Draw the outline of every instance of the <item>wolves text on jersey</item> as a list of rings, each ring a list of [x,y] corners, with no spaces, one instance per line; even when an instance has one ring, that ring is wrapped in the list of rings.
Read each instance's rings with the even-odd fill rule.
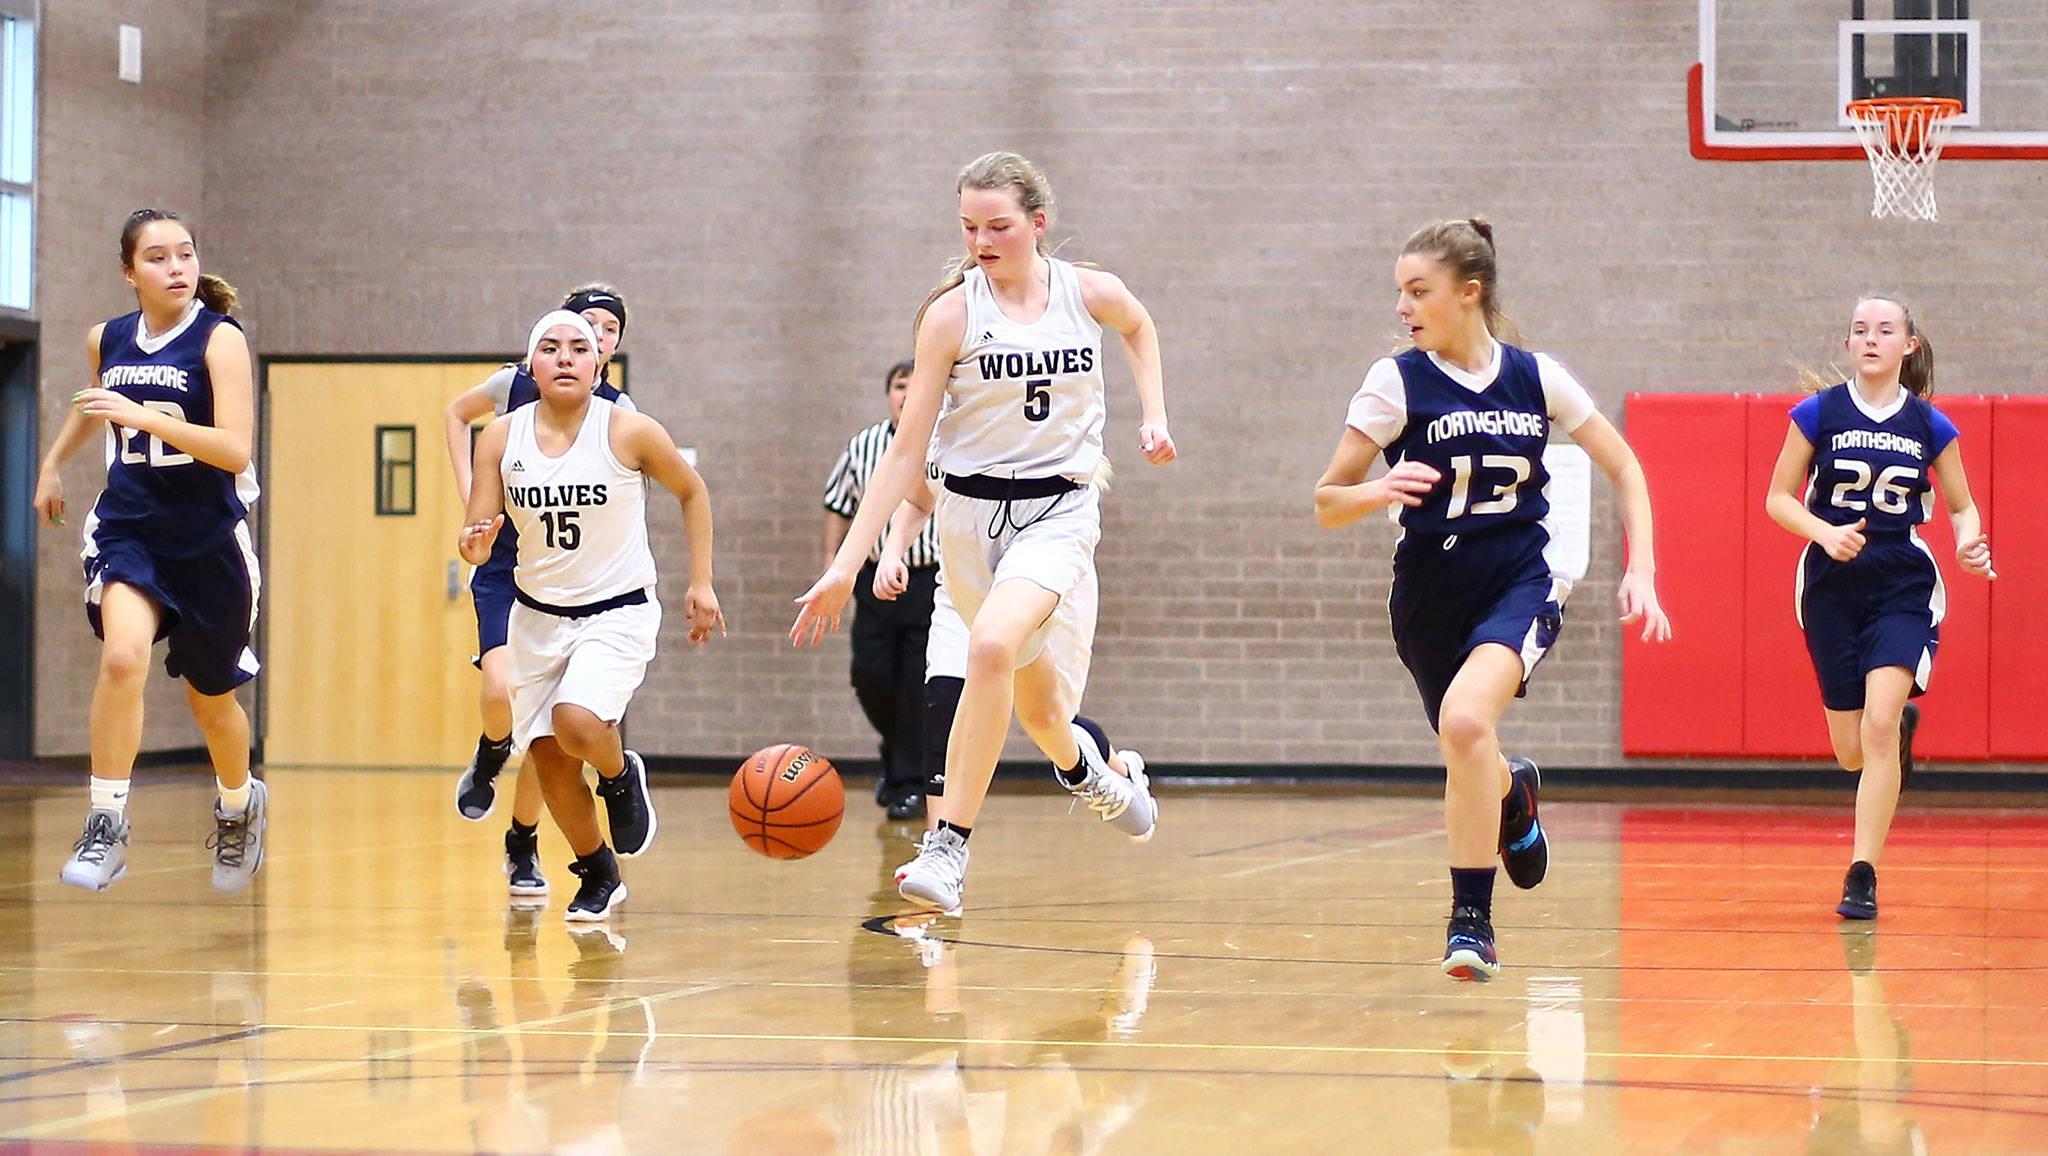
[[[1056,350],[980,354],[976,357],[982,378],[989,381],[1015,377],[1043,377],[1058,374],[1088,373],[1094,369],[1095,349],[1087,347]]]
[[[506,494],[513,505],[526,509],[602,506],[608,503],[608,486],[604,483],[580,484],[517,486],[506,486]]]

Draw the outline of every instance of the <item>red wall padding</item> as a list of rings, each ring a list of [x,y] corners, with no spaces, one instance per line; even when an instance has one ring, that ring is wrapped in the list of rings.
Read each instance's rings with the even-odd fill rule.
[[[1660,647],[1629,639],[1624,645],[1622,738],[1624,754],[1823,758],[1831,757],[1819,695],[1793,606],[1795,568],[1804,543],[1772,523],[1762,507],[1768,480],[1789,428],[1788,411],[1801,395],[1632,395],[1627,402],[1627,434],[1648,474],[1659,530],[1659,589],[1674,624],[1674,640]],[[1943,572],[1949,604],[1917,749],[1930,758],[1968,760],[2048,758],[2048,629],[2048,598],[2022,594],[2037,555],[2048,561],[2048,505],[2017,502],[1993,540],[2002,579],[1992,585],[1957,568],[1944,504],[1922,533]],[[1989,528],[1997,488],[2018,494],[2048,492],[2048,398],[1947,397],[1937,403],[1959,427],[1975,500]]]
[[[1998,579],[1989,585],[1994,628],[1990,644],[1991,670],[1996,672],[1989,685],[1990,745],[1993,759],[2040,759],[2048,756],[2048,597],[2039,580],[2048,557],[2048,443],[2048,398],[2004,397],[1992,401],[1993,438],[1989,456],[1989,486],[2010,495],[1990,533]],[[1976,454],[1977,476],[1984,476],[1985,453]]]
[[[1741,408],[1734,397],[1723,395],[1653,395],[1628,398],[1627,438],[1645,464],[1656,522],[1659,596],[1675,625],[1673,638],[1664,644],[1643,643],[1638,628],[1624,627],[1622,740],[1625,753],[1673,756],[1719,754],[1739,750],[1742,737],[1742,641],[1739,627],[1746,617],[1740,567],[1744,498],[1740,455],[1724,451],[1742,442]],[[1611,612],[1605,605],[1580,613]]]

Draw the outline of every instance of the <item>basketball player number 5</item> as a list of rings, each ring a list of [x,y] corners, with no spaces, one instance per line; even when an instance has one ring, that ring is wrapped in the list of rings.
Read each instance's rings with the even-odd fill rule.
[[[1045,421],[1049,417],[1051,379],[1031,379],[1024,382],[1025,390],[1023,414],[1027,420],[1035,422]]]
[[[1490,454],[1478,458],[1479,467],[1487,470],[1504,469],[1512,471],[1514,478],[1494,487],[1492,497],[1467,507],[1470,487],[1474,473],[1474,458],[1470,455],[1456,455],[1451,460],[1453,479],[1450,499],[1445,515],[1446,519],[1460,517],[1469,512],[1474,515],[1503,514],[1513,510],[1518,503],[1520,485],[1531,475],[1531,463],[1526,457]]]
[[[190,464],[195,460],[186,453],[170,450],[158,439],[140,430],[121,430],[117,434],[122,437],[120,459],[124,465],[141,465],[145,463],[153,468]],[[174,402],[158,400],[140,402],[143,407],[153,411],[164,413],[181,422],[186,420],[182,406]],[[139,448],[143,443],[147,444],[146,453]]]

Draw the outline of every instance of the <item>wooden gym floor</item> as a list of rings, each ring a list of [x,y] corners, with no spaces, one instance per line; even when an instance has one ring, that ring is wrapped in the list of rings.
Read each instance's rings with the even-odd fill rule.
[[[1447,898],[1439,801],[1349,788],[1163,789],[1159,838],[1135,848],[1047,788],[994,798],[975,837],[965,917],[905,920],[888,879],[912,832],[880,822],[857,782],[848,822],[828,850],[806,862],[774,863],[747,853],[728,827],[723,784],[682,778],[659,785],[659,841],[626,869],[633,897],[607,930],[567,929],[565,850],[551,832],[542,845],[556,893],[540,913],[508,910],[498,866],[504,812],[472,825],[453,814],[450,773],[274,771],[269,859],[253,892],[225,900],[207,889],[208,781],[146,773],[130,807],[136,834],[127,878],[97,897],[55,882],[83,814],[83,784],[0,789],[0,1153],[313,1151],[812,1154],[1539,1152],[1991,1152],[2039,1150],[2048,1118],[2048,983],[2044,977],[2048,810],[1908,798],[1883,870],[1878,924],[1844,928],[1831,912],[1847,852],[1848,791],[1820,806],[1767,797],[1709,803],[1555,800],[1544,809],[1556,850],[1543,887],[1496,897],[1504,976],[1490,985],[1456,984],[1437,973]]]

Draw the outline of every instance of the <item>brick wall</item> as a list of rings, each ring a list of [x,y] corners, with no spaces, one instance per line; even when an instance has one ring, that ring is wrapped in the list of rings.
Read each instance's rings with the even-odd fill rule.
[[[90,384],[84,339],[91,325],[135,309],[134,295],[122,279],[118,258],[119,231],[129,211],[147,205],[178,209],[195,227],[210,259],[214,252],[200,215],[204,114],[205,3],[201,0],[65,0],[42,5],[36,293],[41,324],[42,448],[46,450],[67,415],[70,395]],[[99,651],[81,610],[80,527],[105,478],[102,447],[95,441],[77,454],[62,475],[70,511],[66,526],[38,531],[35,750],[40,755],[79,754],[87,749],[86,722]],[[203,741],[189,716],[181,684],[153,675],[146,691],[145,749],[192,747]],[[117,79],[118,26],[126,22],[143,28],[143,84]]]
[[[2040,251],[2047,227],[2011,206],[2040,198],[2039,165],[1955,165],[1944,171],[1939,228],[1869,221],[1867,175],[1855,164],[1701,164],[1686,154],[1685,78],[1696,37],[1691,0],[1568,0],[1536,7],[1444,2],[1346,5],[778,0],[740,6],[625,1],[594,10],[524,2],[278,4],[216,0],[208,6],[205,201],[210,257],[247,289],[256,344],[267,353],[426,353],[516,347],[533,315],[567,285],[601,275],[632,296],[635,395],[691,445],[715,493],[728,637],[692,652],[675,614],[631,723],[638,745],[661,754],[725,754],[791,738],[848,756],[873,750],[845,680],[845,643],[794,653],[781,635],[818,566],[819,484],[844,438],[880,413],[878,373],[908,349],[908,319],[957,241],[951,177],[973,155],[1008,146],[1039,160],[1057,188],[1062,253],[1121,273],[1158,318],[1180,464],[1152,471],[1135,455],[1135,396],[1112,354],[1110,448],[1121,468],[1099,555],[1105,594],[1088,710],[1158,761],[1428,763],[1436,751],[1384,626],[1391,528],[1381,519],[1334,534],[1313,525],[1310,492],[1339,436],[1344,405],[1369,362],[1393,344],[1391,261],[1408,232],[1432,218],[1484,211],[1498,223],[1506,304],[1535,345],[1573,366],[1612,417],[1628,391],[1774,389],[1792,380],[1788,360],[1825,363],[1857,291],[1881,285],[1912,298],[1941,352],[1944,389],[2034,390],[2048,342],[2029,268],[2008,255]],[[1594,558],[1561,646],[1507,726],[1516,749],[1572,765],[1618,765],[1618,636],[1610,611],[1621,552],[1603,481]],[[682,574],[680,518],[659,508],[655,544],[671,575]]]

